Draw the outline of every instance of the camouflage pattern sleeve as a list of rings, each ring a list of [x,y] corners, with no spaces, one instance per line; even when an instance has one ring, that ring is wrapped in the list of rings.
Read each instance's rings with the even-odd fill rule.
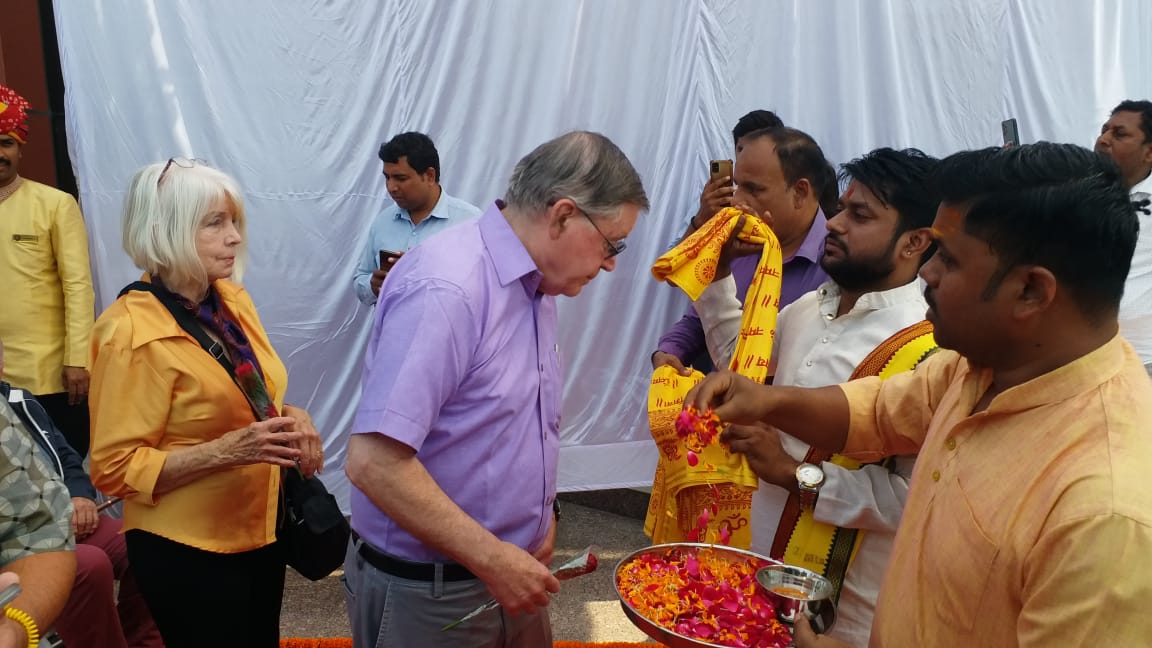
[[[7,402],[0,398],[0,566],[32,554],[76,549],[71,527],[72,507],[69,492],[55,469],[54,459],[48,456],[25,428]]]

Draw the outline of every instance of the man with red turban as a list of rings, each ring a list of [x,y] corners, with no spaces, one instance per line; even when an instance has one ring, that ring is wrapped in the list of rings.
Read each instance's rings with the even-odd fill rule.
[[[27,121],[28,101],[0,84],[0,284],[5,286],[4,298],[0,298],[0,397],[9,403],[29,432],[58,447],[58,438],[77,452],[73,456],[66,448],[54,450],[58,468],[70,491],[72,507],[71,526],[76,539],[77,575],[68,602],[54,626],[68,646],[107,646],[111,648],[157,648],[163,645],[159,633],[131,575],[120,521],[97,513],[95,492],[81,462],[90,444],[87,406],[89,334],[95,317],[86,230],[78,204],[71,195],[17,174],[28,132]],[[120,579],[119,600],[113,599],[112,578]]]
[[[26,119],[26,111],[29,107],[28,102],[9,88],[0,85],[0,133],[7,134],[21,144],[26,143],[27,130]]]
[[[2,379],[33,393],[82,459],[87,454],[89,430],[87,409],[89,333],[94,321],[94,300],[85,227],[77,201],[69,194],[19,176],[22,148],[28,136],[27,115],[29,103],[11,89],[0,85],[0,276],[10,297],[0,310],[0,334],[8,351]]]

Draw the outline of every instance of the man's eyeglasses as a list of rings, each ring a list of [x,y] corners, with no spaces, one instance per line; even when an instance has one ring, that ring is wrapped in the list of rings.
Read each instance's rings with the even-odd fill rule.
[[[204,165],[208,164],[205,160],[193,158],[173,157],[168,160],[157,180],[157,187],[159,187],[165,176],[173,164],[182,168],[192,168],[198,165]]]
[[[590,223],[603,239],[607,250],[607,258],[612,258],[618,255],[626,249],[627,245],[625,240],[610,241],[599,228],[591,217],[584,211],[578,208],[578,210]]]

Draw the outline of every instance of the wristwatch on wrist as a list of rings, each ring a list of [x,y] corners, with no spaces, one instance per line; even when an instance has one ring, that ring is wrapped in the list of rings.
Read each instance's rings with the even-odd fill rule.
[[[825,480],[825,475],[821,466],[809,463],[800,463],[795,472],[798,484],[800,503],[803,508],[808,509],[814,508],[819,491]]]
[[[558,500],[554,499],[552,507],[553,509],[554,518],[555,522],[559,522],[561,518],[561,511],[560,506]]]

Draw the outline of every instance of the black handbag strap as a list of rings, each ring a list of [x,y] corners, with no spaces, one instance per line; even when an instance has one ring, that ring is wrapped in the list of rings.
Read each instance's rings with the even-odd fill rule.
[[[180,327],[197,341],[206,352],[210,355],[221,365],[244,395],[258,420],[262,420],[263,414],[257,410],[240,385],[235,373],[235,368],[224,345],[210,337],[199,322],[186,307],[179,303],[169,291],[158,285],[142,281],[136,281],[123,288],[119,294],[120,298],[131,291],[138,291],[149,292],[163,305],[168,309]]]
[[[195,339],[207,353],[213,357],[225,370],[245,398],[258,421],[264,420],[262,414],[245,392],[236,375],[234,367],[223,344],[212,339],[188,309],[178,302],[169,291],[160,286],[142,281],[136,281],[123,288],[117,296],[122,297],[130,291],[138,291],[149,292],[163,305],[168,309],[180,327]],[[277,530],[281,528],[283,520],[287,512],[287,503],[285,497],[285,479],[288,469],[282,467],[278,501]],[[301,479],[305,479],[301,470],[298,458],[293,469]]]

